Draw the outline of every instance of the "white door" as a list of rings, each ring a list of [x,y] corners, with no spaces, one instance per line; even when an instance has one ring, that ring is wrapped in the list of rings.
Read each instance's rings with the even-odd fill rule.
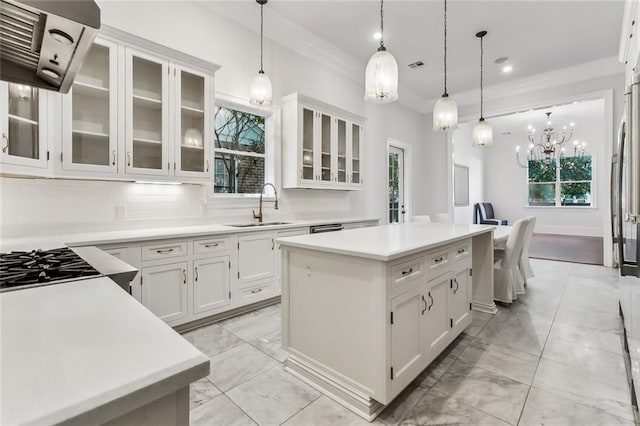
[[[389,180],[388,183],[388,223],[404,223],[406,214],[405,205],[405,190],[404,173],[405,153],[403,149],[391,145],[389,146],[388,169]]]
[[[470,268],[467,261],[458,266],[456,263],[453,278],[450,283],[449,294],[449,300],[448,305],[451,324],[454,332],[462,331],[468,324],[471,320],[471,295],[472,291],[471,284]]]
[[[427,303],[427,308],[423,316],[425,344],[424,343],[425,355],[429,361],[435,358],[441,351],[445,347],[450,329],[450,319],[447,312],[448,295],[450,282],[450,275],[446,274],[428,282],[424,296]]]
[[[187,262],[181,262],[179,263],[148,267],[143,267],[141,272],[142,278],[142,304],[161,319],[172,325],[180,322],[187,317],[188,313],[187,292],[187,285],[188,281],[187,270]]]
[[[199,315],[215,311],[230,304],[230,259],[228,255],[218,257],[194,260],[193,285],[193,315]]]
[[[238,284],[242,285],[256,281],[273,278],[275,274],[275,252],[274,233],[253,233],[248,235],[243,235],[239,237],[238,252]]]
[[[426,307],[426,302],[423,296],[424,285],[394,298],[391,302],[391,368],[390,377],[393,391],[401,390],[412,381],[424,366],[423,359],[422,332],[423,324],[422,317]]]

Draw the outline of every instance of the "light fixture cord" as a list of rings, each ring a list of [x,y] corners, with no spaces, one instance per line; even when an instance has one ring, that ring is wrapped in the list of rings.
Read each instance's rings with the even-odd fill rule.
[[[482,120],[484,119],[483,114],[483,103],[484,99],[483,90],[483,61],[484,51],[483,42],[484,36],[482,36],[481,38],[480,36],[481,50],[481,56],[480,60],[481,64],[480,83],[481,97],[481,114],[480,119]]]
[[[260,39],[260,73],[264,73],[263,68],[263,36],[264,18],[263,11],[264,5],[262,4],[260,5],[261,9],[261,18]]]
[[[447,89],[447,0],[444,0],[444,92],[443,96],[446,97],[448,96]]]
[[[380,5],[380,15],[381,25],[380,23],[381,33],[380,44],[381,50],[384,50],[384,20],[383,1],[385,0],[381,0]]]

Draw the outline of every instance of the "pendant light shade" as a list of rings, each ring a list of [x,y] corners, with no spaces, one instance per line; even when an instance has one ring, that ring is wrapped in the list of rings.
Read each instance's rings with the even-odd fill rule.
[[[444,92],[441,98],[435,104],[433,112],[433,131],[447,131],[450,129],[456,129],[458,125],[458,114],[456,102],[449,98],[447,91],[447,0],[445,0],[444,3]]]
[[[485,120],[483,114],[483,104],[484,100],[483,83],[483,67],[484,47],[483,40],[487,33],[487,31],[479,31],[476,35],[480,40],[481,53],[480,58],[480,92],[481,96],[480,103],[480,108],[481,112],[479,121],[473,129],[473,140],[474,146],[488,146],[493,144],[493,131],[490,125]]]
[[[257,75],[252,80],[250,88],[250,103],[259,106],[268,106],[272,105],[272,86],[270,78],[263,72],[263,35],[264,21],[263,8],[268,0],[255,0],[260,6],[260,16],[261,20],[260,35],[260,69]]]
[[[395,101],[399,98],[398,89],[398,68],[397,63],[392,54],[387,51],[384,45],[384,35],[383,31],[384,27],[383,0],[380,3],[381,31],[380,46],[370,59],[367,65],[365,73],[365,101],[376,103],[389,103]]]

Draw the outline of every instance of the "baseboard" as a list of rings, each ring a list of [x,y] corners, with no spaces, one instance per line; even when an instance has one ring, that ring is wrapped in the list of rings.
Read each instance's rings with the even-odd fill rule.
[[[603,231],[601,228],[587,227],[567,226],[545,225],[540,224],[536,224],[534,233],[539,234],[549,234],[566,235],[577,236],[598,237],[603,238]]]

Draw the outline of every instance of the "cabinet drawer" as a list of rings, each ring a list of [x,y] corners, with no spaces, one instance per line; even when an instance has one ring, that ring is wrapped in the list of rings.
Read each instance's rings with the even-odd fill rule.
[[[171,258],[187,256],[187,241],[180,241],[178,242],[168,242],[146,245],[142,246],[142,261],[148,261]]]
[[[462,242],[457,244],[453,248],[452,253],[452,257],[455,262],[465,259],[471,256],[471,240],[466,240]]]
[[[195,255],[225,252],[229,251],[231,246],[230,239],[229,237],[214,237],[206,239],[196,240],[193,243],[193,252]]]
[[[408,282],[421,277],[425,275],[424,260],[424,256],[416,256],[416,257],[398,262],[391,265],[391,276],[392,288],[396,288]]]
[[[237,291],[237,296],[238,300],[235,300],[234,303],[241,306],[252,303],[274,296],[274,281],[268,281],[249,287],[241,289]]]
[[[451,265],[451,259],[450,252],[448,249],[431,252],[427,254],[426,259],[426,267],[428,275],[431,278],[435,277],[441,273],[446,271],[450,269]]]

